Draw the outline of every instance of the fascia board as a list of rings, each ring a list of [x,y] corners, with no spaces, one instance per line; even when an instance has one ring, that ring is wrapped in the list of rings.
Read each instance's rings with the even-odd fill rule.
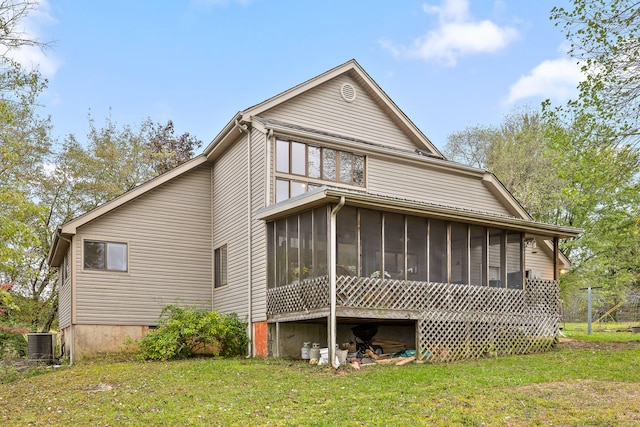
[[[60,237],[61,229],[59,226],[54,234],[54,239],[51,246],[47,259],[47,263],[52,267],[57,267],[61,264],[64,254],[69,246],[69,242],[67,241],[65,236]]]
[[[247,109],[242,112],[243,120],[247,120],[250,116],[259,116],[264,112],[290,99],[341,75],[349,73],[355,73],[360,84],[365,86],[365,90],[372,94],[381,102],[395,115],[405,128],[415,136],[415,140],[421,144],[423,148],[444,159],[443,155],[435,146],[406,115],[354,59],[349,61],[283,92],[265,101]]]
[[[416,136],[417,140],[423,145],[423,147],[430,151],[435,155],[439,156],[445,159],[444,155],[436,147],[427,136],[422,133],[422,132],[384,91],[357,62],[355,63],[356,71],[362,80],[363,79],[379,99],[386,105],[389,110],[393,111],[405,127]]]
[[[581,229],[537,222],[531,220],[512,217],[504,217],[491,214],[472,211],[467,211],[449,207],[425,204],[408,200],[392,199],[365,193],[356,193],[333,188],[321,188],[278,204],[263,208],[256,212],[257,219],[271,220],[301,211],[320,204],[336,201],[345,196],[348,205],[430,217],[452,221],[458,221],[490,227],[496,227],[544,236],[563,238],[577,237],[582,233]]]
[[[258,116],[263,112],[268,110],[286,101],[326,82],[355,68],[356,60],[351,60],[324,73],[310,79],[272,97],[243,111],[242,113],[245,117],[250,116]]]
[[[482,183],[489,189],[489,191],[504,203],[506,203],[512,212],[526,219],[533,219],[531,216],[522,206],[517,200],[496,177],[493,173],[486,172],[483,177]]]
[[[243,117],[239,111],[225,126],[211,142],[207,146],[203,151],[203,155],[207,156],[207,158],[212,157],[212,151],[218,151],[217,149],[221,142],[227,138],[231,132],[236,126],[237,121]]]

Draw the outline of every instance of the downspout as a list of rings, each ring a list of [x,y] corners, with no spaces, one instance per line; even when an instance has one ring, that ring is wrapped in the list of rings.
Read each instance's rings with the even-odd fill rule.
[[[272,179],[271,172],[273,170],[271,166],[271,143],[273,139],[273,129],[269,129],[267,134],[266,155],[265,163],[267,166],[265,174],[266,174],[266,182],[265,184],[266,188],[265,195],[264,206],[270,205],[271,197],[271,183]]]
[[[247,260],[248,296],[248,313],[247,317],[249,342],[247,352],[247,358],[254,357],[254,338],[253,327],[252,310],[253,306],[252,301],[252,252],[251,248],[252,236],[252,195],[251,186],[252,182],[251,177],[251,131],[247,124],[241,124],[236,118],[235,122],[241,133],[246,131],[247,135],[247,216]]]
[[[329,283],[330,303],[329,328],[329,340],[328,351],[330,364],[336,369],[336,356],[335,349],[337,340],[336,335],[337,330],[336,319],[336,265],[337,231],[336,220],[337,214],[344,205],[346,200],[344,196],[341,196],[339,203],[332,209],[330,219],[330,246],[331,250],[329,270]]]

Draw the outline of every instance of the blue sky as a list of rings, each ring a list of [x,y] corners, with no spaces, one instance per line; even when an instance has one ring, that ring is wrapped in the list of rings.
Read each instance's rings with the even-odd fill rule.
[[[89,129],[87,118],[90,110],[99,127],[109,113],[118,124],[137,125],[148,117],[157,122],[173,119],[177,132],[189,132],[207,144],[231,118],[233,114],[349,60],[354,57],[390,97],[439,148],[443,147],[449,134],[477,124],[498,124],[515,106],[530,105],[536,108],[546,97],[559,104],[574,96],[580,76],[576,63],[565,55],[566,42],[560,30],[548,19],[552,6],[567,6],[566,0],[544,1],[501,0],[351,1],[328,0],[315,2],[279,0],[102,1],[48,0],[30,17],[25,30],[45,41],[54,41],[45,55],[31,49],[16,53],[18,61],[37,66],[50,83],[42,97],[43,113],[51,116],[57,138],[73,132],[81,141]]]

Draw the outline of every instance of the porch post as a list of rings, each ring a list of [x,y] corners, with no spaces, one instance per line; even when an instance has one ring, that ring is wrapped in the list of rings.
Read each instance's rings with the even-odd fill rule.
[[[553,241],[553,255],[554,281],[558,281],[559,280],[559,276],[558,261],[559,253],[558,238],[554,236]]]
[[[336,219],[338,211],[344,206],[346,197],[342,196],[338,204],[332,209],[330,217],[329,246],[330,257],[329,272],[330,312],[328,322],[328,328],[329,336],[328,349],[329,363],[336,368],[335,363],[336,357],[335,348],[337,339],[336,336],[337,331],[336,318],[336,272],[337,230]]]
[[[275,356],[276,358],[280,358],[280,322],[276,322],[275,325],[275,350],[274,348]]]

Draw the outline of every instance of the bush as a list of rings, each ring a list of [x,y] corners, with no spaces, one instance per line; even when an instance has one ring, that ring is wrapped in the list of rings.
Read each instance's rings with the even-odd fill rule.
[[[8,359],[25,358],[27,355],[28,346],[26,338],[21,333],[17,333],[0,329],[0,359]]]
[[[235,313],[222,315],[216,312],[192,307],[179,307],[175,305],[169,305],[163,309],[158,326],[139,341],[142,358],[156,360],[166,360],[190,357],[195,353],[204,352],[217,356],[240,356],[246,354],[246,348],[249,342],[246,331],[246,323],[242,322]]]

